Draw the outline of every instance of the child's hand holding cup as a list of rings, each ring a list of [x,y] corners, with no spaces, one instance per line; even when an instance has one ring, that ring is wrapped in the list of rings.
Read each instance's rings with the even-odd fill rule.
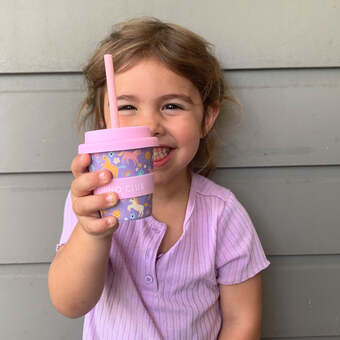
[[[88,168],[91,163],[91,157],[87,154],[77,155],[72,162],[71,169],[75,178],[72,183],[71,188],[72,207],[82,228],[87,233],[99,237],[104,237],[111,234],[118,228],[118,222],[114,217],[100,218],[99,211],[105,209],[113,207],[118,203],[119,199],[118,195],[115,193],[107,193],[99,195],[93,195],[93,192],[96,188],[111,182],[112,178],[112,174],[107,170],[102,170],[94,172],[88,172]]]

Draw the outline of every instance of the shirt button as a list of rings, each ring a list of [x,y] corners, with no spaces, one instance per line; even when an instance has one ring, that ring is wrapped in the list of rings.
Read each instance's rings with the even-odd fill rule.
[[[149,258],[150,254],[150,249],[147,249],[146,252],[145,257],[148,258]]]
[[[151,284],[153,281],[153,277],[150,275],[146,275],[145,278],[145,282],[149,284]]]
[[[156,233],[160,233],[160,230],[156,229],[157,228],[152,228],[152,230]]]

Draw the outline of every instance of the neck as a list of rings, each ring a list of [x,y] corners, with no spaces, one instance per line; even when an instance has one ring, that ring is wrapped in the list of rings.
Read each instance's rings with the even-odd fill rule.
[[[191,180],[191,174],[189,170],[185,170],[179,174],[168,183],[160,184],[155,185],[153,196],[153,206],[159,207],[160,204],[164,204],[164,202],[168,203],[174,200],[179,201],[185,201],[188,199],[190,190]]]

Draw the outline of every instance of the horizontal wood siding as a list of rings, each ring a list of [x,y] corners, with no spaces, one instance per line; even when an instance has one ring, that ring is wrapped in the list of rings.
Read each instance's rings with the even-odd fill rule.
[[[298,256],[276,257],[269,257],[272,266],[263,275],[264,299],[263,337],[271,339],[300,339],[313,339],[323,340],[327,337],[338,339],[340,332],[340,314],[338,293],[340,276],[340,256]],[[48,264],[36,264],[0,265],[0,302],[2,306],[6,306],[6,313],[1,314],[0,327],[2,331],[2,337],[7,340],[27,339],[49,339],[53,340],[68,339],[80,339],[81,335],[82,319],[70,320],[60,315],[55,311],[48,298],[47,281]]]
[[[281,257],[270,257],[271,267],[263,273],[264,280],[263,284],[264,300],[263,337],[306,337],[314,340],[314,336],[338,336],[340,339],[340,302],[339,293],[340,271],[340,256],[285,256]]]
[[[221,141],[221,147],[217,153],[218,167],[231,167],[331,165],[340,165],[340,139],[339,135],[340,117],[339,111],[340,103],[340,69],[332,70],[240,71],[226,72],[226,79],[233,91],[244,107],[244,112],[236,105],[225,107],[224,112],[230,108],[230,115],[221,115],[217,130]],[[0,125],[0,144],[5,145],[10,141],[10,148],[5,149],[0,164],[0,172],[37,172],[69,171],[71,161],[77,152],[78,140],[76,130],[76,115],[84,95],[84,81],[80,75],[28,75],[24,76],[0,76],[0,104],[2,108],[0,112],[0,119],[7,122]]]
[[[254,223],[262,241],[266,253],[270,255],[296,255],[339,254],[339,243],[340,237],[338,200],[340,196],[340,167],[299,167],[240,169],[218,169],[213,177],[216,182],[232,190],[247,209]],[[55,246],[60,236],[62,223],[64,202],[72,179],[71,173],[38,173],[22,174],[0,174],[0,197],[4,198],[1,206],[0,223],[1,227],[0,250],[0,263],[29,263],[50,261],[55,256]]]
[[[21,264],[19,265],[0,265],[0,294],[1,316],[0,321],[1,339],[12,340],[24,339],[41,340],[58,340],[81,339],[83,319],[70,320],[63,316],[56,311],[49,300],[49,295],[47,285],[47,280],[48,264]]]
[[[253,0],[235,1],[205,0],[187,1],[179,2],[170,0],[158,1],[141,0],[137,1],[118,0],[114,1],[103,0],[99,3],[89,0],[58,1],[34,0],[27,2],[19,0],[1,0],[0,29],[2,36],[0,54],[0,72],[60,72],[79,71],[84,65],[99,41],[110,31],[113,24],[137,16],[154,16],[166,21],[175,22],[189,28],[202,35],[216,46],[216,53],[221,60],[224,68],[242,68],[323,67],[340,66],[340,4],[333,0],[258,0],[255,5]],[[68,13],[73,13],[71,21]]]

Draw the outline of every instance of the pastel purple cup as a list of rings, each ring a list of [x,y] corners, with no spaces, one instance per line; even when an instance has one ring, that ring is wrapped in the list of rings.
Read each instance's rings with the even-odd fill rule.
[[[124,221],[144,218],[151,215],[152,211],[152,193],[154,188],[153,167],[153,148],[159,145],[156,137],[152,137],[148,128],[144,126],[142,127],[131,127],[94,130],[85,133],[85,143],[80,145],[78,149],[79,154],[89,153],[92,161],[89,167],[89,172],[104,169],[109,170],[113,176],[113,180],[108,184],[100,187],[94,190],[94,194],[99,194],[109,192],[115,192],[119,195],[120,199],[116,206],[101,211],[102,217],[109,216],[114,216],[120,221]]]

